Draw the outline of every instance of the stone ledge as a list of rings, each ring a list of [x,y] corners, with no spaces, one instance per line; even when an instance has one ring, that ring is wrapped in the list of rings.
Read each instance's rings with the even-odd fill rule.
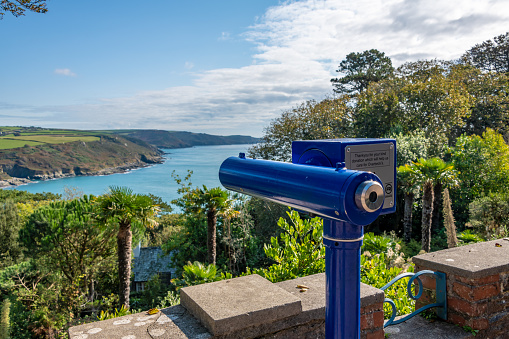
[[[255,289],[248,293],[241,291],[235,298],[244,297],[243,302],[251,305],[263,303],[270,304],[277,300],[299,305],[298,312],[291,308],[287,309],[285,314],[278,314],[271,318],[267,314],[273,314],[274,310],[270,308],[259,310],[258,319],[263,319],[262,323],[251,324],[247,322],[236,322],[226,319],[227,323],[233,326],[227,333],[212,335],[203,324],[181,305],[168,308],[155,315],[147,315],[146,312],[73,327],[69,329],[69,339],[129,339],[170,338],[205,339],[272,338],[325,338],[325,274],[322,273],[273,284],[259,276],[250,276],[250,282],[256,282]],[[232,308],[238,310],[239,306],[234,303],[219,292],[207,287],[208,294],[197,293],[201,298],[205,298],[214,312],[230,312]],[[383,291],[361,283],[361,308],[369,308],[373,305],[382,303],[384,298]],[[361,331],[361,338],[373,337],[373,332],[382,331],[383,322]],[[221,282],[229,287],[233,280],[240,280],[239,286],[245,284],[248,276]],[[304,292],[300,292],[296,285],[305,285],[310,288]],[[221,285],[217,282],[193,287]],[[260,293],[258,291],[272,291],[275,295]],[[196,297],[194,291],[188,287],[192,292],[181,295],[192,295]],[[269,299],[263,302],[262,298]],[[228,290],[222,289],[223,293]]]
[[[413,261],[416,265],[425,267],[432,270],[439,271],[449,274],[453,274],[471,279],[476,279],[503,272],[509,270],[509,241],[501,239],[482,243],[478,243],[420,255],[413,257]],[[497,242],[501,247],[494,246]]]
[[[148,315],[144,312],[102,321],[94,322],[69,328],[69,339],[131,339],[172,338],[203,339],[207,339],[212,337],[202,325],[181,306],[177,305],[172,307],[161,310],[158,314],[152,315]]]
[[[181,299],[181,305],[197,318],[214,335],[226,335],[250,327],[260,325],[269,321],[272,322],[299,314],[302,310],[300,299],[258,275],[252,275],[205,284],[182,288],[180,293]]]
[[[267,315],[262,315],[268,310],[263,310],[260,314],[265,322],[255,325],[250,325],[244,322],[245,327],[241,329],[240,323],[235,325],[237,330],[213,336],[213,338],[229,339],[240,338],[282,338],[286,337],[299,338],[323,338],[325,334],[325,273],[313,275],[276,283],[271,291],[285,295],[292,295],[300,301],[301,311],[297,313],[285,317],[273,318]],[[384,292],[378,289],[361,283],[361,308],[367,307],[376,304],[381,305],[384,299]],[[368,333],[376,329],[367,327],[366,333],[360,335],[363,339]],[[297,285],[304,285],[309,288],[304,292],[301,292]],[[263,297],[259,295],[255,299],[253,295],[250,303],[259,303],[258,298]],[[378,325],[380,331],[383,327],[383,319]],[[225,297],[217,294],[215,299],[224,299]],[[188,310],[193,314],[201,320],[201,318],[192,310]],[[258,276],[257,281],[261,279],[266,280]],[[211,286],[216,283],[206,284]]]

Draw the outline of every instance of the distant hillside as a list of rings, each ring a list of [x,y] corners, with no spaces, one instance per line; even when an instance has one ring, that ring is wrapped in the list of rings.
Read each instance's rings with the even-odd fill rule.
[[[15,130],[10,130],[0,127],[0,184],[6,185],[20,183],[12,178],[47,179],[78,175],[110,174],[162,162],[162,153],[158,149],[139,139],[127,136],[109,135],[88,131],[80,131],[31,128],[19,128]]]
[[[222,136],[199,133],[176,131],[150,130],[123,130],[117,131],[113,130],[108,132],[119,134],[119,135],[132,137],[140,139],[159,148],[180,148],[207,145],[219,145],[242,144],[250,144],[259,142],[259,138],[240,135]]]

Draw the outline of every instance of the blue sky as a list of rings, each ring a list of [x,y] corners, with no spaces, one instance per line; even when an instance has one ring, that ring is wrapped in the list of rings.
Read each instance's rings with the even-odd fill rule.
[[[426,58],[454,59],[474,45],[508,31],[509,2],[505,0],[356,0],[317,0],[283,1],[272,0],[184,1],[154,0],[146,2],[127,0],[49,0],[47,14],[30,13],[18,19],[7,13],[0,24],[0,125],[15,125],[86,129],[152,128],[222,134],[244,134],[260,136],[267,125],[284,110],[310,99],[320,100],[332,93],[330,82],[340,61],[349,53],[375,48],[389,55],[395,65]]]

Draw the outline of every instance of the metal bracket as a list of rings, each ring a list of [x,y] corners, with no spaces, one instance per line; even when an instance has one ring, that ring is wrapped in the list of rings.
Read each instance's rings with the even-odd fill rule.
[[[447,320],[447,306],[446,283],[446,277],[445,273],[428,270],[424,270],[417,273],[404,273],[399,275],[393,279],[380,290],[384,291],[389,287],[402,278],[411,277],[408,282],[407,287],[408,296],[414,300],[418,299],[422,296],[423,290],[422,282],[418,276],[425,274],[431,274],[435,276],[436,286],[436,303],[426,305],[403,317],[395,321],[397,311],[395,303],[389,298],[385,298],[384,303],[387,302],[391,306],[392,310],[391,318],[384,323],[384,328],[391,325],[395,325],[403,322],[424,311],[424,310],[436,307],[437,315],[440,319]],[[414,296],[412,292],[412,285],[415,280],[418,284],[418,293]]]

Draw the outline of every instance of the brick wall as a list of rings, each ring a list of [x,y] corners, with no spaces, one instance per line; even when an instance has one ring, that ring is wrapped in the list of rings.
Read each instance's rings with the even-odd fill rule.
[[[509,338],[509,241],[498,240],[484,243],[475,244],[418,256],[413,259],[416,265],[416,272],[427,269],[446,273],[447,293],[447,321],[460,326],[467,326],[479,331],[478,338]],[[433,276],[423,275],[421,280],[424,288],[423,296],[416,303],[416,308],[435,302],[435,282]]]
[[[384,332],[383,328],[384,320],[383,306],[383,302],[378,302],[361,308],[361,339],[384,339]]]

